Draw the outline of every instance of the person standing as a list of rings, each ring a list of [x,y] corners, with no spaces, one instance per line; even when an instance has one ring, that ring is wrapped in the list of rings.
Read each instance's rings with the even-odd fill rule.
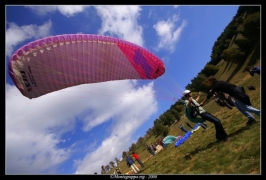
[[[131,168],[134,172],[136,174],[140,171],[136,165],[135,166],[134,161],[132,157],[128,155],[126,155],[126,162],[129,168],[130,166]]]
[[[121,169],[120,168],[116,166],[115,169],[114,175],[115,174],[122,174]]]
[[[151,144],[152,149],[155,153],[156,151],[157,150],[155,145],[152,143]]]
[[[107,174],[104,166],[101,167],[102,171],[101,169],[101,174]]]
[[[249,125],[256,122],[256,121],[251,113],[255,113],[256,115],[260,116],[260,110],[255,108],[251,106],[250,98],[249,97],[245,92],[244,88],[240,86],[237,86],[233,84],[223,81],[217,81],[217,80],[214,76],[210,76],[208,79],[212,87],[211,88],[207,96],[200,104],[201,106],[211,97],[212,97],[215,92],[221,92],[226,93],[235,99],[235,106],[242,114],[248,118],[248,120],[245,125]]]
[[[203,107],[201,107],[197,101],[199,100],[200,96],[201,93],[198,93],[198,95],[196,99],[194,99],[192,98],[192,94],[190,90],[185,90],[183,93],[185,99],[186,97],[185,103],[186,109],[185,107],[185,112],[186,116],[190,121],[198,123],[201,123],[207,120],[215,125],[216,135],[216,139],[219,141],[226,141],[228,140],[228,136],[224,129],[220,120],[211,114],[206,111]],[[193,107],[197,109],[197,115],[201,117],[202,118],[195,117],[197,118],[191,116],[192,107]]]
[[[142,168],[144,168],[144,165],[139,157],[139,155],[137,153],[133,152],[132,155],[132,157],[134,157],[136,161],[137,161]]]
[[[147,149],[149,153],[153,156],[155,156],[155,154],[151,147],[147,145]]]
[[[167,147],[160,138],[159,140],[158,138],[158,144],[164,148],[165,150]]]

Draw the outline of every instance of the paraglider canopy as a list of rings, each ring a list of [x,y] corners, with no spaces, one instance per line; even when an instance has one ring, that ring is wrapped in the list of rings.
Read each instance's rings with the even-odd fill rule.
[[[23,95],[31,99],[38,97],[51,92],[82,84],[102,82],[115,80],[136,79],[155,79],[164,74],[165,70],[163,61],[146,49],[135,44],[116,38],[106,36],[86,34],[68,34],[48,37],[34,41],[18,49],[12,56],[9,61],[9,73],[14,83]]]
[[[177,139],[177,136],[176,136],[168,135],[170,136],[166,136],[163,140],[163,143],[167,145],[167,146],[173,142]]]

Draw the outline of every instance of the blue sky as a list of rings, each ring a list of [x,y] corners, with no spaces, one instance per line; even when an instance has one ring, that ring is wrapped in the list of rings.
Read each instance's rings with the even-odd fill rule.
[[[128,150],[132,143],[137,141],[139,137],[143,137],[148,129],[152,127],[154,120],[167,110],[180,98],[185,87],[204,67],[209,60],[214,43],[236,14],[239,6],[213,6],[201,5],[193,6],[189,5],[155,6],[83,6],[79,5],[61,6],[6,6],[6,147],[5,170],[6,174],[92,174],[96,172],[100,173],[100,166],[108,164],[116,158],[121,158],[122,152]],[[11,79],[7,71],[8,60],[16,50],[29,42],[49,36],[78,33],[89,34],[97,34],[115,37],[131,42],[144,47],[161,58],[165,65],[166,71],[164,75],[155,80],[144,83],[134,80],[117,81],[82,85],[54,92],[31,100],[23,96],[18,90]]]

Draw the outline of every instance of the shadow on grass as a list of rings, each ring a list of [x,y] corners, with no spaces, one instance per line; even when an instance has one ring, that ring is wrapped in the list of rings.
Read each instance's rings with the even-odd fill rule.
[[[184,156],[185,159],[188,160],[192,159],[192,155],[193,156],[200,152],[210,148],[216,145],[217,144],[224,143],[220,141],[216,141],[214,142],[210,142],[206,147],[202,148],[197,147],[196,149],[189,153]],[[231,136],[231,138],[245,131],[245,130],[249,130],[251,126],[245,126],[228,135],[229,139]]]

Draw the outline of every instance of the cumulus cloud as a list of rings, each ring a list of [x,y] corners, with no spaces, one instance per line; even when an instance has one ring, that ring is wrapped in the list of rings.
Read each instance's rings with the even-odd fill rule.
[[[125,81],[124,83],[120,84],[117,83],[119,90],[123,85],[124,89],[130,88],[130,91],[120,92],[122,93],[120,98],[118,97],[123,103],[117,104],[115,108],[110,108],[110,105],[114,102],[107,102],[106,108],[102,105],[103,111],[97,115],[101,117],[104,111],[104,114],[114,118],[114,124],[111,131],[109,137],[105,139],[97,149],[97,150],[91,153],[87,154],[83,160],[77,160],[78,164],[76,174],[85,174],[89,172],[94,173],[92,172],[99,171],[100,167],[111,161],[114,161],[114,157],[117,157],[118,155],[122,155],[122,151],[132,144],[131,136],[151,115],[157,111],[157,103],[155,98],[146,98],[146,93],[153,94],[152,84],[133,90],[133,85],[129,82]],[[87,122],[85,126],[91,126],[92,121],[86,120]],[[98,158],[103,156],[106,158]],[[96,119],[94,121],[97,121],[97,117]],[[108,154],[108,156],[105,155]]]
[[[30,8],[31,10],[37,14],[42,16],[47,14],[52,13],[58,10],[60,13],[68,17],[70,17],[76,15],[78,13],[79,13],[83,12],[85,8],[89,7],[90,6],[76,5],[60,5],[40,6],[35,6],[29,5],[31,6],[25,6],[26,8]]]
[[[98,13],[102,20],[102,26],[100,30],[99,29],[99,34],[105,34],[117,37],[142,46],[144,46],[143,33],[142,34],[143,29],[142,28],[138,23],[137,21],[140,14],[141,9],[140,6],[134,5],[126,6],[122,5],[120,6],[95,6],[95,9],[96,7]]]
[[[185,28],[187,23],[184,19],[181,24],[181,25],[177,27],[176,23],[179,21],[179,17],[176,15],[175,15],[165,21],[160,21],[158,22],[153,26],[156,31],[156,32],[159,37],[159,42],[157,48],[160,49],[167,49],[171,51],[169,52],[173,52],[175,48],[175,45],[178,41],[184,28]]]
[[[29,25],[18,26],[17,24],[10,22],[7,23],[8,27],[6,31],[6,56],[8,56],[10,57],[14,51],[14,49],[18,44],[31,39],[36,39],[48,36],[49,34],[50,36],[52,26],[52,22],[50,20],[46,22],[39,26],[33,24]]]
[[[30,100],[20,94],[15,86],[6,85],[6,155],[7,173],[24,174],[30,173],[33,174],[45,171],[46,172],[68,159],[73,151],[74,145],[64,148],[56,147],[59,143],[65,140],[62,135],[67,132],[73,131],[76,125],[74,118],[84,113],[86,118],[82,119],[84,132],[90,132],[91,129],[113,118],[113,124],[110,128],[110,134],[98,147],[92,146],[92,150],[86,155],[84,159],[75,159],[75,166],[77,166],[76,174],[84,174],[93,173],[98,170],[101,165],[114,160],[122,151],[132,143],[131,135],[157,110],[157,102],[154,98],[145,98],[147,94],[153,94],[153,83],[138,88],[130,81],[123,81],[119,82],[110,82],[102,84],[84,85],[63,90],[45,95],[43,97]],[[117,98],[106,98],[106,93],[111,94]],[[77,98],[77,94],[84,94],[84,98]],[[104,156],[106,158],[99,158]]]

